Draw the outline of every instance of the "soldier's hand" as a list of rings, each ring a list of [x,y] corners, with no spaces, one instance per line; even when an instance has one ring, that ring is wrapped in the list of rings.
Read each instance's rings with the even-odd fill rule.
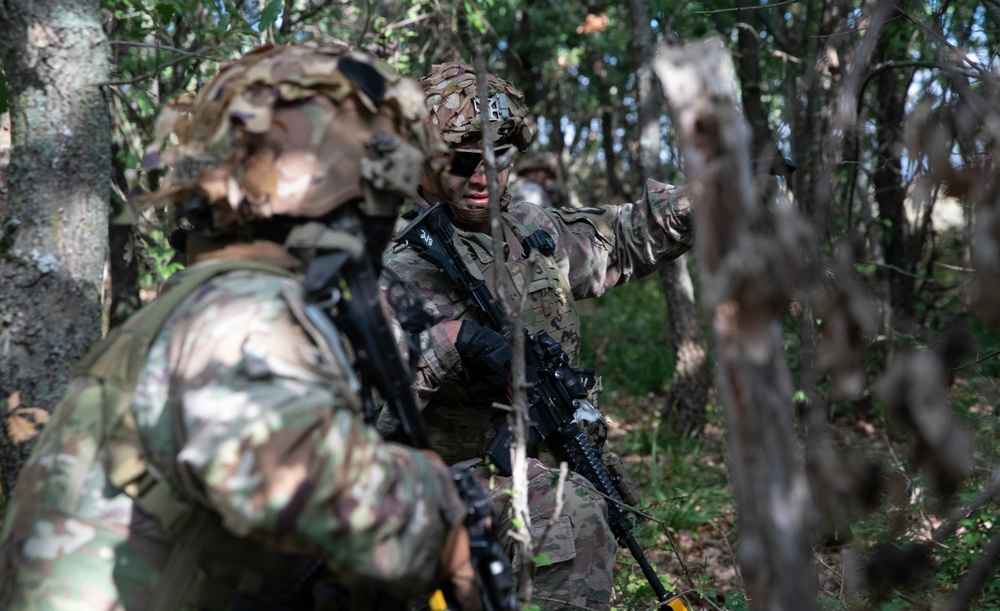
[[[455,345],[466,373],[472,393],[495,399],[506,397],[508,388],[512,354],[510,342],[498,332],[469,320],[463,320],[455,341]]]
[[[460,611],[482,611],[482,596],[477,586],[474,569],[471,563],[470,544],[468,530],[462,525],[455,525],[449,532],[439,561],[438,570],[439,581],[444,589],[448,591],[448,598],[460,605]]]
[[[452,526],[448,533],[440,555],[435,575],[435,581],[441,590],[445,591],[447,600],[438,602],[457,603],[460,607],[454,610],[453,605],[437,607],[432,596],[431,609],[445,608],[449,611],[481,611],[483,607],[481,593],[478,587],[474,568],[472,564],[469,533],[464,524],[459,523]],[[430,449],[424,449],[419,451],[449,474],[447,479],[452,480],[451,470],[438,453]]]

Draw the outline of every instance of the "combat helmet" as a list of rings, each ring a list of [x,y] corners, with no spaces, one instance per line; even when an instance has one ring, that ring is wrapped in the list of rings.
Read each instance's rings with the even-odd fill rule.
[[[532,140],[532,132],[528,122],[528,110],[522,93],[509,83],[492,74],[486,75],[490,94],[488,108],[483,111],[477,90],[477,76],[472,66],[458,61],[435,65],[430,74],[417,80],[424,90],[430,128],[439,134],[452,152],[478,152],[482,149],[483,119],[487,118],[490,122],[493,144],[497,151],[514,147],[521,152],[526,151]],[[481,225],[489,219],[489,209],[471,207],[452,201],[447,201],[439,173],[424,173],[420,184],[428,198],[439,197],[448,205],[454,220],[469,226]],[[509,193],[504,193],[500,203],[503,208],[509,200]]]
[[[157,134],[144,159],[145,167],[172,167],[173,173],[152,199],[166,200],[201,226],[197,229],[217,235],[237,235],[265,219],[321,219],[350,202],[357,202],[363,216],[393,219],[405,197],[414,195],[426,159],[439,157],[444,147],[436,133],[426,127],[422,93],[412,80],[401,78],[388,64],[367,53],[351,49],[346,45],[330,45],[318,48],[267,45],[223,67],[191,103],[180,103],[164,111],[157,123]],[[174,142],[162,148],[172,133]]]
[[[525,155],[517,161],[515,168],[515,172],[522,174],[535,170],[548,173],[552,179],[558,179],[560,174],[558,163],[554,155],[549,152],[536,152]]]
[[[521,152],[526,151],[532,140],[532,132],[527,120],[528,110],[522,93],[509,83],[492,74],[487,75],[489,91],[489,106],[486,112],[482,112],[477,91],[477,77],[473,67],[460,61],[434,65],[431,73],[417,80],[423,89],[430,122],[452,150],[480,150],[479,143],[482,136],[482,120],[484,116],[490,120],[494,145],[500,147],[514,145]]]

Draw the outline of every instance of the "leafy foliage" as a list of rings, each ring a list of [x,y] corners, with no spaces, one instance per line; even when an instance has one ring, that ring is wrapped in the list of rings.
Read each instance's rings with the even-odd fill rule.
[[[673,358],[668,330],[663,323],[667,314],[660,286],[654,277],[622,286],[583,306],[590,313],[584,317],[581,333],[581,359],[584,366],[595,368],[603,379],[606,396],[612,399],[622,396],[636,398],[643,397],[652,392],[661,392],[673,368]]]

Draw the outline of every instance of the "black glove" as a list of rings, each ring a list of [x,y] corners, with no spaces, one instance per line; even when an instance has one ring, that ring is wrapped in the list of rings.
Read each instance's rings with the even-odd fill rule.
[[[507,396],[508,382],[512,357],[512,351],[509,341],[496,331],[465,319],[460,328],[455,344],[464,369],[471,394],[484,396],[492,400],[501,399]]]

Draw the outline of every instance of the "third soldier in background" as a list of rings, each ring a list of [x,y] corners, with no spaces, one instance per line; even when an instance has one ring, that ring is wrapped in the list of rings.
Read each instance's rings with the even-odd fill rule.
[[[526,154],[517,161],[514,166],[514,173],[509,182],[509,188],[512,200],[529,202],[544,208],[557,208],[567,206],[565,191],[561,180],[559,180],[560,170],[554,154],[537,152]]]
[[[654,271],[660,263],[676,258],[691,248],[693,235],[685,189],[649,180],[641,199],[633,203],[574,209],[544,208],[512,197],[507,185],[511,167],[499,168],[505,258],[503,262],[505,294],[513,304],[519,304],[527,292],[525,321],[528,332],[546,331],[560,343],[577,367],[580,347],[580,323],[575,300],[599,296],[613,287]],[[441,319],[430,331],[416,387],[431,437],[446,463],[468,465],[486,487],[491,479],[481,454],[508,414],[492,408],[493,402],[506,403],[511,352],[509,343],[488,325],[482,314],[436,267],[399,242],[388,250],[384,264],[392,273],[411,283]],[[435,66],[431,74],[417,81],[423,86],[430,122],[452,149],[450,169],[439,175],[424,172],[415,204],[418,210],[437,202],[445,203],[455,227],[454,244],[473,274],[484,279],[496,296],[493,240],[490,235],[487,185],[482,156],[482,121],[489,120],[498,157],[512,148],[525,152],[532,138],[522,93],[500,78],[489,75],[489,109],[479,109],[476,76],[469,64],[450,63]],[[612,592],[612,572],[616,543],[608,527],[606,503],[580,475],[570,474],[560,520],[548,534],[542,551],[550,561],[534,573],[536,602],[546,609],[609,609]],[[529,505],[536,537],[540,535],[556,505],[552,462],[543,455],[529,462]],[[509,530],[510,478],[498,477],[493,480],[494,513],[503,521],[499,533]],[[385,411],[379,425],[384,434],[392,435],[394,424]],[[593,422],[589,432],[600,438],[602,422]],[[527,255],[533,243],[539,255],[531,263]]]

